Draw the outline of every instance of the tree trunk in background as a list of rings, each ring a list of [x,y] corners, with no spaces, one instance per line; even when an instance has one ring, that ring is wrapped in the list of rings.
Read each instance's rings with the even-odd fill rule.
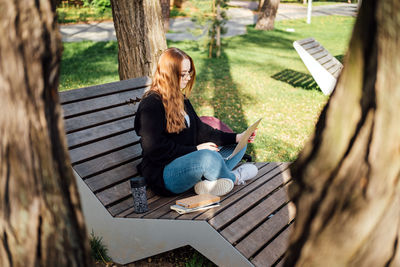
[[[260,12],[264,3],[264,0],[259,0],[258,9],[257,8],[258,12]]]
[[[160,54],[167,46],[162,19],[160,1],[137,0],[133,1],[129,0],[111,0],[113,17],[119,49],[118,55],[119,67],[119,75],[121,80],[144,76],[152,76]]]
[[[0,266],[92,266],[88,237],[86,232],[77,189],[66,147],[61,110],[58,97],[59,67],[61,56],[61,38],[55,16],[56,1],[42,0],[9,1],[0,0],[0,8],[2,12],[0,19],[0,114]]]
[[[170,9],[170,0],[160,0],[162,12],[163,24],[164,28],[164,32],[167,33],[169,29],[169,25]]]
[[[182,8],[182,3],[183,5],[184,0],[173,0],[173,6],[177,7],[178,9]]]
[[[273,30],[274,28],[274,23],[277,11],[280,1],[281,0],[265,0],[263,5],[257,22],[255,28],[261,30]]]
[[[400,2],[396,0],[364,0],[357,19],[342,73],[335,90],[319,119],[315,133],[290,169],[295,180],[290,189],[291,196],[297,207],[297,215],[285,266],[400,266],[400,136],[400,84],[398,80],[400,76],[400,31],[396,30],[400,28]]]

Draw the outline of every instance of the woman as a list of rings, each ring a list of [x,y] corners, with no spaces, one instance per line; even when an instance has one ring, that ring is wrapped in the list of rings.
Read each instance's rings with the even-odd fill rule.
[[[163,52],[160,57],[150,90],[146,92],[138,108],[135,120],[135,131],[141,138],[141,142],[143,157],[142,163],[138,166],[139,171],[145,178],[149,187],[158,194],[167,196],[184,192],[195,186],[195,193],[210,193],[216,195],[223,195],[232,190],[234,184],[242,184],[246,180],[254,177],[257,173],[257,167],[252,164],[245,164],[233,171],[232,170],[242,158],[246,148],[226,162],[218,151],[218,147],[236,143],[240,139],[241,134],[221,132],[201,122],[187,97],[190,93],[195,80],[195,69],[192,58],[182,51],[176,48],[169,48]],[[254,140],[255,133],[249,140]]]

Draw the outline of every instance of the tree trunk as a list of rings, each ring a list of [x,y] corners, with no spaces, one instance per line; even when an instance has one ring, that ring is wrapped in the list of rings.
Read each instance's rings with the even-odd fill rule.
[[[335,90],[321,115],[317,124],[315,133],[290,169],[295,180],[290,189],[291,196],[297,207],[297,215],[285,266],[400,266],[400,251],[399,247],[400,229],[400,86],[398,79],[400,72],[400,31],[396,30],[400,28],[400,2],[396,0],[364,0],[357,19],[342,73]]]
[[[274,23],[280,0],[265,0],[263,5],[257,22],[255,28],[261,30],[273,30],[274,28]]]
[[[182,8],[182,3],[183,5],[184,0],[174,0],[173,2],[173,6],[174,6],[179,9]]]
[[[152,76],[154,72],[161,52],[167,48],[161,12],[160,1],[134,0],[136,1],[126,0],[111,0],[113,17],[119,49],[118,55],[119,67],[119,75],[121,80],[144,76]]]
[[[259,0],[257,11],[260,12],[264,3],[264,0]]]
[[[170,10],[170,0],[160,0],[162,12],[163,23],[164,27],[164,31],[165,33],[168,32],[169,28],[169,24]]]
[[[42,0],[8,1],[0,0],[0,6],[2,13],[0,20],[0,95],[0,237],[0,266],[92,266],[88,239],[81,210],[79,197],[66,146],[61,110],[58,97],[59,67],[61,56],[61,40],[55,15],[56,1]]]
[[[217,47],[216,57],[218,58],[220,57],[221,49],[221,26],[219,23],[216,28],[216,49]],[[216,12],[217,20],[220,21],[222,20],[220,7],[220,3],[218,1],[217,6],[217,10]]]

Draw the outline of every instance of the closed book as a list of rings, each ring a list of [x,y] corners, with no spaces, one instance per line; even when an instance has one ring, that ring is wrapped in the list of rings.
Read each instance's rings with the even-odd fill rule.
[[[200,211],[216,207],[220,206],[220,204],[218,203],[215,203],[205,206],[193,208],[185,208],[179,205],[174,205],[170,206],[171,209],[176,211],[180,214],[184,214],[192,212]]]
[[[176,204],[186,208],[193,208],[210,205],[210,204],[219,202],[220,201],[220,197],[209,194],[201,194],[182,199],[176,201]]]

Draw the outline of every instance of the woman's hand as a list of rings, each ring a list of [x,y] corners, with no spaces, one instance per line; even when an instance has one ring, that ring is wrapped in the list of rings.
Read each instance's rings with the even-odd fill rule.
[[[248,140],[248,143],[253,143],[256,136],[257,128],[250,136]],[[241,133],[236,135],[236,143],[239,143],[239,141],[243,135],[245,133],[243,132]]]
[[[206,142],[208,143],[203,143],[198,145],[197,148],[197,150],[207,149],[215,151],[219,151],[219,149],[217,145],[215,143],[211,142]]]

